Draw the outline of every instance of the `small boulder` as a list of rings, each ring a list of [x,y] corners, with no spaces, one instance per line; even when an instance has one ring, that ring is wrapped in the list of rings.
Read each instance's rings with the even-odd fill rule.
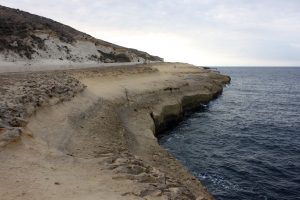
[[[16,117],[12,119],[10,123],[11,126],[16,127],[25,127],[29,122],[27,120],[17,117]]]
[[[13,128],[12,130],[7,130],[2,134],[0,134],[0,147],[4,147],[5,146],[9,143],[14,141],[20,138],[21,138],[21,130],[17,128]]]
[[[14,41],[11,45],[11,46],[16,47],[18,47],[17,41]]]
[[[198,196],[196,200],[208,200],[202,196],[199,196],[199,198]]]
[[[103,61],[106,63],[114,63],[114,61],[108,58],[107,58]]]
[[[179,199],[183,196],[182,193],[183,189],[179,187],[175,187],[173,188],[169,188],[170,193],[171,195],[171,199]]]
[[[10,128],[9,124],[1,119],[0,120],[0,128],[5,128],[6,130],[9,126]]]

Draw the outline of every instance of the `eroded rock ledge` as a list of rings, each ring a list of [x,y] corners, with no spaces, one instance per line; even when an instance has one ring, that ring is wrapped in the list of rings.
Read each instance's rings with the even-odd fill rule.
[[[40,199],[42,195],[46,199],[55,193],[57,199],[80,199],[85,198],[100,199],[213,199],[199,181],[162,148],[158,145],[155,134],[162,126],[170,121],[179,119],[184,111],[192,109],[201,103],[206,103],[222,91],[222,85],[230,82],[230,77],[221,75],[217,72],[195,67],[191,65],[179,63],[162,63],[156,64],[77,70],[23,74],[13,74],[1,75],[0,80],[1,95],[0,114],[0,156],[3,166],[0,171],[0,175],[5,181],[0,182],[0,194],[8,199],[21,199],[25,196],[31,199]],[[29,170],[28,174],[23,172]]]

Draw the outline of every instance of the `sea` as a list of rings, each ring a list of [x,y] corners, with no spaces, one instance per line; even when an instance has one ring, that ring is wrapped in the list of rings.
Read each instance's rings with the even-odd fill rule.
[[[187,167],[190,172],[196,176],[207,189],[218,200],[300,200],[300,68],[294,67],[217,67],[218,71],[231,77],[231,83],[224,86],[222,94],[217,98],[206,105],[199,105],[194,111],[185,113],[182,120],[158,135],[159,144],[163,147],[181,163]]]

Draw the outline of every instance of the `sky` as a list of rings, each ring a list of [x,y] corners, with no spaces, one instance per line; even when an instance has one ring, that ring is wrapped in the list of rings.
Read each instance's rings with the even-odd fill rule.
[[[100,39],[126,47],[138,49],[162,57],[169,62],[185,62],[200,66],[300,66],[300,0],[96,0],[1,0],[1,5],[22,10],[49,18],[67,25]]]

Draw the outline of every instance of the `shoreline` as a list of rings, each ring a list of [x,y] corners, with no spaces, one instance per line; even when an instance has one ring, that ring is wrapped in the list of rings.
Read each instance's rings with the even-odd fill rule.
[[[206,103],[223,90],[221,85],[230,82],[230,77],[221,75],[217,72],[195,67],[191,65],[178,63],[156,63],[152,64],[100,69],[101,68],[38,73],[48,75],[57,79],[66,80],[69,89],[57,90],[57,83],[48,83],[52,87],[56,84],[51,97],[42,104],[25,109],[27,124],[21,128],[22,134],[0,148],[1,162],[4,166],[0,172],[6,181],[1,184],[0,194],[8,199],[17,198],[39,199],[42,191],[42,196],[48,200],[56,190],[55,198],[72,199],[169,199],[214,199],[193,175],[189,174],[186,168],[179,163],[162,148],[158,145],[155,133],[163,124],[180,118],[183,112],[191,109],[200,103]],[[14,165],[23,167],[11,170],[8,176],[6,169],[12,169]],[[15,187],[18,178],[21,186]],[[30,170],[29,174],[21,173],[25,170]],[[11,75],[1,75],[2,79]],[[21,184],[23,182],[29,182],[34,184]],[[0,136],[8,133],[2,131]],[[5,120],[8,124],[13,121]]]

